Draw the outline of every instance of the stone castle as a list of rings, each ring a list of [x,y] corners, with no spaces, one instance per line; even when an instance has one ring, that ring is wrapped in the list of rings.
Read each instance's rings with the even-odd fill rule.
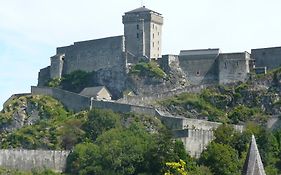
[[[261,73],[265,73],[267,69],[272,69],[281,65],[281,47],[258,49],[252,49],[251,54],[247,52],[231,53],[221,53],[219,49],[181,50],[179,55],[161,55],[162,43],[162,35],[163,17],[160,13],[150,10],[143,6],[134,10],[127,12],[123,15],[124,35],[86,41],[76,42],[72,45],[63,47],[58,47],[55,55],[51,59],[51,65],[40,70],[38,80],[38,86],[43,86],[51,79],[56,78],[60,78],[64,75],[72,72],[76,70],[82,70],[88,72],[94,71],[101,72],[107,72],[99,74],[104,78],[101,84],[108,87],[112,91],[117,91],[120,93],[126,89],[124,82],[124,77],[132,65],[137,63],[142,60],[147,61],[156,60],[163,70],[168,70],[175,65],[185,73],[187,81],[191,84],[195,85],[202,84],[217,83],[224,84],[247,80],[251,71]],[[178,64],[173,64],[175,62]]]
[[[157,90],[156,97],[151,95],[147,96],[135,96],[136,99],[143,98],[146,102],[151,96],[153,99],[170,95],[174,95],[180,92],[195,92],[199,91],[207,85],[217,83],[223,84],[239,82],[247,80],[251,72],[262,73],[266,73],[266,69],[273,69],[281,65],[281,47],[258,49],[252,49],[251,54],[247,52],[233,53],[221,53],[219,49],[181,50],[179,55],[161,55],[162,41],[162,33],[163,17],[160,13],[150,10],[145,7],[141,7],[134,10],[127,12],[123,15],[124,35],[105,38],[101,39],[77,42],[72,45],[63,47],[58,47],[55,55],[51,57],[51,65],[40,70],[38,78],[38,86],[31,87],[31,94],[36,95],[48,95],[57,99],[69,110],[74,111],[89,110],[93,108],[111,109],[113,111],[126,113],[133,112],[145,114],[159,118],[166,126],[172,130],[174,137],[182,140],[187,151],[192,157],[199,157],[200,154],[214,137],[213,130],[217,128],[222,123],[211,122],[203,120],[190,119],[179,116],[173,116],[152,107],[126,101],[127,99],[123,101],[100,100],[79,94],[55,88],[46,87],[46,83],[51,79],[60,78],[65,75],[77,70],[82,70],[88,72],[95,71],[97,75],[95,78],[99,79],[99,84],[108,88],[112,94],[117,96],[128,88],[126,84],[128,72],[131,67],[141,61],[154,61],[168,74],[172,72],[171,70],[178,70],[184,74],[184,78],[188,81],[190,86],[178,90],[161,88],[146,88],[147,91]],[[0,157],[4,157],[0,162],[1,165],[19,168],[16,164],[10,163],[11,157],[6,155],[18,155],[16,161],[22,161],[27,151],[20,152],[12,150],[0,150]],[[69,152],[62,152],[48,157],[48,159],[52,159],[50,168],[63,171],[65,164],[65,158]],[[242,131],[244,127],[235,125],[234,128],[238,131]],[[36,167],[41,166],[36,163],[23,167]],[[38,159],[37,152],[29,159]],[[52,167],[58,160],[60,167]],[[250,155],[249,162],[252,162],[253,156]],[[47,154],[39,152],[38,155]],[[2,162],[9,162],[5,164]]]

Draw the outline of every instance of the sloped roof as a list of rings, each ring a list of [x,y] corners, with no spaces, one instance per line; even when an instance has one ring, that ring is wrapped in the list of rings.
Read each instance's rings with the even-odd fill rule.
[[[254,135],[252,135],[252,138],[250,147],[248,151],[246,159],[244,165],[242,173],[242,175],[266,175],[264,169],[263,165],[256,142]]]
[[[134,13],[149,12],[153,12],[157,14],[162,15],[159,13],[149,9],[144,6],[142,6],[142,7],[129,11],[124,14]]]
[[[104,87],[106,90],[110,95],[111,96],[110,92],[109,92],[105,86],[97,86],[95,87],[87,87],[83,89],[80,93],[80,95],[92,97],[96,96]]]

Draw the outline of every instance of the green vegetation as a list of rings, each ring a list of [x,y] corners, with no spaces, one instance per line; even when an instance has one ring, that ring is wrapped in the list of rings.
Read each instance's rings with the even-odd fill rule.
[[[201,96],[197,94],[186,93],[182,93],[182,94],[176,96],[162,101],[160,101],[160,104],[171,108],[173,106],[180,106],[180,108],[176,109],[177,111],[176,112],[182,114],[187,110],[194,109],[198,111],[198,115],[205,117],[208,117],[208,120],[213,121],[226,121],[223,111],[216,107],[206,100],[205,101],[204,96]],[[186,114],[191,116],[193,115],[191,114]],[[171,109],[173,110],[175,111],[175,109]]]
[[[255,121],[263,125],[267,120],[269,114],[270,115],[272,111],[278,110],[279,102],[270,97],[275,95],[271,92],[266,94],[266,92],[255,91],[251,91],[249,85],[245,83],[241,83],[233,86],[224,86],[210,87],[204,90],[200,93],[184,93],[159,101],[159,104],[163,106],[165,109],[173,114],[179,114],[185,116],[189,118],[206,118],[210,121],[216,121],[224,123],[239,124],[243,124],[249,121]],[[275,105],[268,106],[268,104],[262,104],[262,99],[268,100],[268,96],[272,99],[271,103]],[[265,105],[268,109],[262,109]]]
[[[61,82],[61,79],[59,78],[53,78],[55,79],[51,79],[47,84],[48,87],[56,88],[60,86]]]
[[[97,84],[93,81],[94,79],[95,72],[87,72],[79,70],[75,71],[72,72],[72,73],[64,75],[61,79],[58,78],[52,79],[45,85],[49,87],[60,88],[73,92],[79,93],[80,92],[86,87],[93,86]]]
[[[160,68],[156,62],[152,61],[148,62],[141,62],[135,65],[131,68],[130,73],[131,74],[142,76],[150,77],[154,77],[162,79],[166,77],[166,75],[164,71]]]
[[[208,145],[207,149],[203,152],[199,160],[199,164],[203,165],[208,166],[215,175],[225,175],[240,174],[245,160],[252,134],[256,135],[257,143],[258,147],[263,161],[265,166],[266,174],[271,175],[281,174],[281,151],[280,146],[281,144],[280,139],[281,129],[271,132],[266,131],[266,129],[253,123],[248,123],[246,126],[246,130],[242,133],[237,132],[229,125],[222,125],[215,131],[215,135],[216,139]]]
[[[37,170],[33,170],[29,172],[28,171],[24,171],[12,170],[8,169],[0,168],[0,175],[63,175],[60,173],[56,173],[50,170],[41,170],[43,171]]]
[[[221,121],[225,123],[245,124],[245,131],[241,133],[237,132],[231,125],[223,124],[214,131],[215,139],[206,148],[199,159],[191,158],[186,152],[181,141],[172,139],[170,131],[165,128],[158,119],[149,116],[130,113],[126,114],[115,113],[109,110],[95,109],[74,114],[68,111],[56,100],[47,96],[25,96],[12,100],[3,110],[0,114],[1,127],[9,125],[14,121],[13,114],[22,110],[23,105],[32,109],[33,114],[39,114],[33,125],[26,125],[8,132],[1,132],[0,136],[1,142],[1,148],[9,148],[73,150],[67,161],[67,174],[114,174],[121,175],[140,174],[144,175],[168,173],[172,174],[203,175],[231,175],[240,174],[248,151],[251,135],[255,135],[267,175],[281,174],[281,129],[269,131],[262,125],[266,120],[268,110],[273,110],[266,106],[263,110],[259,105],[263,98],[269,99],[273,107],[280,108],[280,101],[270,94],[266,96],[262,93],[249,92],[250,85],[241,83],[237,86],[221,86],[209,88],[198,94],[184,93],[174,97],[161,101],[160,104],[170,111],[191,117],[206,117],[212,121]],[[43,175],[56,175],[49,170],[41,171],[24,172],[0,169],[0,174]],[[31,112],[26,112],[28,118]]]

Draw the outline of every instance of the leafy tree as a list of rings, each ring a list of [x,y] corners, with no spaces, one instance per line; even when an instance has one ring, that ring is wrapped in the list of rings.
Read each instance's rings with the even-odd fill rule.
[[[100,171],[101,171],[101,167],[98,165],[101,158],[101,157],[98,146],[92,143],[82,143],[84,144],[80,144],[76,145],[72,153],[68,156],[67,161],[66,173],[67,172],[73,174],[79,174],[84,175],[91,174],[95,174]]]
[[[61,81],[62,90],[63,89],[70,91],[75,92],[77,93],[82,91],[85,87],[92,86],[93,84],[92,78],[95,72],[88,73],[84,71],[78,70],[68,74],[64,75],[64,76]]]
[[[104,110],[94,109],[90,111],[88,115],[88,119],[86,123],[85,123],[83,127],[86,132],[88,137],[93,140],[96,140],[97,137],[106,131],[111,129],[113,128],[120,127],[121,125],[120,120],[121,122],[121,118],[120,115],[109,110]]]
[[[235,149],[234,149],[228,145],[223,144],[219,144],[213,142],[208,145],[207,149],[203,152],[199,160],[200,164],[202,164],[209,167],[214,174],[217,175],[232,175],[239,174],[239,162],[238,155]]]

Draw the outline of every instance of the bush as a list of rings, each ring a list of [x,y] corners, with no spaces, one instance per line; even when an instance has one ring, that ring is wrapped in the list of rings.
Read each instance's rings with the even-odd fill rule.
[[[141,76],[154,77],[164,79],[166,75],[164,71],[160,68],[156,62],[152,61],[147,63],[145,62],[141,62],[133,66],[130,71],[130,74],[133,74]]]

